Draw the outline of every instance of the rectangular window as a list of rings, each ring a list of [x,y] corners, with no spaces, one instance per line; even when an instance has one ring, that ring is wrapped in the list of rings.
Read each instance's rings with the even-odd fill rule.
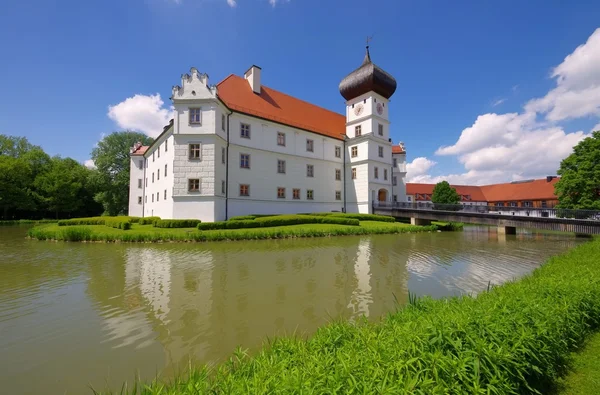
[[[145,186],[146,188],[148,183],[148,179],[146,176],[145,181]]]
[[[356,146],[352,147],[351,148],[351,157],[357,157],[358,155],[358,147]]]
[[[157,172],[157,180],[160,180],[160,169],[158,169]]]
[[[201,144],[196,143],[194,144],[189,144],[189,159],[196,160],[200,160],[201,158]]]
[[[280,199],[285,199],[285,188],[279,187],[277,189],[277,198]]]
[[[225,163],[226,150],[225,147],[222,147],[221,152],[221,160],[222,164],[226,164]]]
[[[165,178],[167,175],[167,164],[165,164],[164,173]]]
[[[393,167],[397,167],[397,160],[395,157],[393,160]]]
[[[240,190],[239,195],[242,196],[250,196],[249,193],[249,185],[247,184],[240,184]]]
[[[397,178],[398,177],[394,176],[392,178],[392,185],[395,186],[397,185]]]
[[[192,124],[201,124],[201,108],[190,108],[189,111],[189,123]]]
[[[155,160],[155,153],[154,151],[152,157],[154,163]]]
[[[200,180],[198,179],[189,179],[188,182],[188,191],[191,192],[199,192],[200,190]]]
[[[312,165],[307,165],[307,177],[314,177],[314,166]]]
[[[384,180],[387,181],[388,179],[388,170],[384,168]]]
[[[378,132],[379,136],[383,136],[383,126],[382,124],[378,124]]]
[[[277,172],[281,174],[285,174],[286,172],[286,164],[285,160],[278,160],[277,163]]]
[[[510,202],[510,206],[513,207],[517,207],[517,202]]]
[[[166,152],[168,152],[168,137],[165,141],[164,146],[165,147],[164,150]]]
[[[157,149],[157,155],[159,159],[160,157],[160,146],[158,146]]]
[[[297,199],[296,200],[300,199],[300,189],[294,188],[293,191],[293,199]]]
[[[142,197],[140,196],[138,196],[138,204],[142,204]]]
[[[522,202],[524,203],[524,207],[529,207],[527,208],[533,207],[533,205],[531,201],[524,201],[526,202]]]
[[[154,173],[152,173],[152,183],[154,183]]]
[[[222,180],[221,183],[221,193],[223,194],[227,193],[225,192],[226,190],[226,184],[224,180]]]
[[[357,173],[356,168],[352,168],[351,173],[351,177],[352,179],[356,179],[357,177]]]
[[[139,163],[139,169],[142,169],[143,167],[143,162],[144,164],[143,160],[140,160]]]
[[[222,131],[223,131],[227,130],[225,129],[226,123],[226,119],[224,114],[222,114],[221,117],[221,127]]]
[[[547,208],[547,202],[545,201],[541,201],[541,207],[543,208]]]
[[[142,179],[138,179],[138,188],[140,188],[141,190],[142,186]]]
[[[144,198],[144,202],[147,203],[147,195],[145,195]]]
[[[309,200],[313,200],[313,190],[307,190],[307,195],[306,199]]]
[[[152,196],[152,202],[154,202],[154,194],[150,195]]]
[[[339,181],[341,180],[341,170],[339,169],[335,169],[335,179]]]
[[[250,169],[250,154],[240,154],[240,168],[243,168]]]
[[[337,146],[335,146],[335,156],[336,158],[340,158],[341,156],[341,147]]]
[[[382,146],[379,146],[378,149],[378,154],[380,158],[383,158],[384,156],[384,150]]]
[[[165,188],[164,193],[164,200],[168,199],[167,198],[167,191]]]
[[[395,202],[399,201],[397,199],[397,195],[393,195],[393,201]]]
[[[498,207],[502,207],[505,205],[501,202],[497,202],[496,205]]]
[[[156,200],[158,203],[160,195],[158,191],[156,194]]]
[[[377,179],[378,179],[378,167],[374,167],[374,178]]]
[[[314,141],[310,139],[307,139],[306,142],[306,151],[310,152],[314,152]]]
[[[335,200],[341,200],[341,191],[335,191]]]
[[[286,137],[285,133],[279,132],[277,134],[277,145],[282,146],[286,146]]]
[[[357,125],[356,127],[355,125],[355,137],[361,136],[362,134],[362,127],[361,125]]]
[[[250,134],[251,128],[249,124],[241,123],[240,130],[240,137],[250,139]]]

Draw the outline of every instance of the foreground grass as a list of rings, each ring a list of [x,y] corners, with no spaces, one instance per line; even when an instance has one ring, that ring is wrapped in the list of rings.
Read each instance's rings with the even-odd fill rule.
[[[352,226],[328,224],[308,224],[246,229],[212,230],[200,231],[194,228],[158,228],[148,225],[132,224],[131,229],[127,230],[113,228],[102,225],[84,225],[70,226],[44,225],[32,228],[28,233],[29,237],[41,240],[76,241],[97,241],[112,242],[116,241],[129,242],[196,241],[242,240],[265,239],[275,239],[301,237],[321,237],[351,235],[385,234],[434,231],[438,229],[434,226],[424,227],[391,222],[361,221],[359,226]]]
[[[579,347],[600,324],[600,241],[596,240],[580,246],[560,256],[554,258],[525,278],[492,289],[477,296],[435,300],[410,298],[411,303],[378,323],[360,322],[336,322],[321,328],[312,338],[283,337],[267,342],[262,350],[253,357],[238,349],[227,362],[215,368],[191,367],[188,373],[168,382],[156,380],[127,387],[121,392],[135,394],[269,394],[274,393],[335,394],[349,393],[424,394],[467,393],[496,394],[546,393],[564,372],[571,351]]]
[[[574,354],[572,359],[571,370],[568,375],[559,381],[557,386],[558,390],[556,392],[560,394],[577,395],[600,394],[600,333],[595,333],[587,342],[581,352]]]

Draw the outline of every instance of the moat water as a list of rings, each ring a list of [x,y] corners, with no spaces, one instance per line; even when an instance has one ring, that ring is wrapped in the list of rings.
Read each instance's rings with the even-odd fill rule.
[[[132,382],[136,375],[148,380],[159,374],[165,378],[185,369],[190,359],[197,363],[218,363],[229,356],[238,345],[255,351],[266,338],[291,333],[310,335],[319,327],[336,318],[354,319],[364,315],[375,322],[408,301],[408,293],[438,297],[480,292],[489,286],[528,274],[551,256],[562,252],[583,241],[567,235],[519,233],[515,236],[498,236],[495,228],[472,226],[461,232],[238,242],[167,244],[107,244],[39,242],[25,239],[26,227],[0,227],[0,387],[5,394],[80,394],[108,388],[118,391],[124,381]]]

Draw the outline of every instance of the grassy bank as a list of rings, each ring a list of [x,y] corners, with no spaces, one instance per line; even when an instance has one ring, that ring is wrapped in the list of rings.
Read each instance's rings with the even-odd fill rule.
[[[71,226],[43,225],[32,228],[28,231],[29,237],[41,240],[75,241],[132,242],[159,242],[163,241],[196,242],[233,240],[274,239],[305,237],[320,237],[350,235],[385,234],[416,232],[425,232],[438,230],[435,226],[422,227],[390,222],[361,221],[358,226],[327,224],[307,224],[246,229],[201,230],[194,228],[159,228],[148,225],[131,224],[131,228],[127,230],[113,228],[103,225],[79,225]]]
[[[20,220],[0,220],[0,226],[26,225],[38,224],[51,223],[57,223],[58,221],[59,220],[46,219],[36,220],[22,219]]]
[[[410,298],[411,303],[378,323],[335,322],[322,328],[309,340],[289,337],[269,341],[257,355],[250,357],[240,349],[225,363],[213,369],[198,367],[168,383],[157,381],[145,384],[138,383],[129,393],[161,394],[248,393],[256,394],[279,393],[428,393],[471,393],[510,394],[539,392],[546,393],[564,371],[570,352],[583,343],[584,339],[597,329],[600,322],[600,242],[595,240],[554,258],[525,278],[493,288],[476,296],[438,300]]]
[[[600,333],[596,333],[588,339],[580,353],[573,354],[569,374],[558,382],[556,394],[573,395],[577,395],[600,394]]]

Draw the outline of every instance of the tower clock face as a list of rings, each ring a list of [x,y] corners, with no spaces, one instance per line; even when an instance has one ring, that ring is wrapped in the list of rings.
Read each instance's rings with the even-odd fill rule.
[[[381,103],[377,103],[376,110],[377,108],[377,113],[380,115],[384,114],[383,113],[383,105]]]
[[[356,116],[360,116],[363,112],[364,110],[364,106],[361,104],[359,104],[355,106],[354,111]]]

